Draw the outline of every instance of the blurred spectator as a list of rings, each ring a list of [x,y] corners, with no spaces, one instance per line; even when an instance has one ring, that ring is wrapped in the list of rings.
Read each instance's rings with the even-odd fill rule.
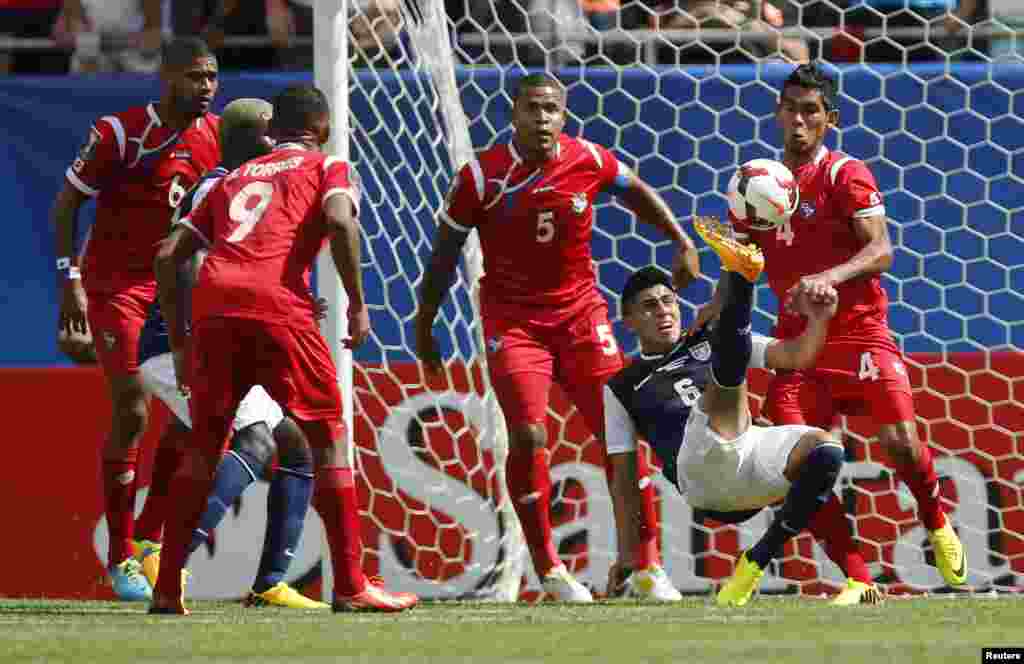
[[[990,0],[990,12],[992,19],[992,27],[1012,31],[1016,34],[992,37],[990,41],[991,47],[991,57],[995,60],[1002,62],[1013,62],[1020,63],[1024,57],[1024,3],[1020,0]]]
[[[275,66],[275,49],[269,45],[261,46],[250,44],[243,46],[227,46],[225,40],[229,37],[249,37],[266,39],[268,35],[264,3],[251,0],[172,0],[172,22],[175,35],[201,35],[217,52],[220,68],[224,70],[241,69],[269,70]]]
[[[169,0],[65,0],[62,14],[55,27],[54,38],[75,48],[70,65],[71,71],[85,73],[104,71],[116,71],[150,73],[157,71],[160,64],[159,54],[165,30],[170,33]]]
[[[351,15],[349,25],[353,48],[363,53],[390,48],[396,41],[402,20],[398,0],[370,0],[361,2],[357,1],[350,3]]]
[[[49,38],[62,4],[60,0],[0,0],[0,38],[29,39],[45,39]],[[24,74],[40,73],[57,74],[66,72],[68,59],[66,54],[47,50],[43,51],[18,49],[7,51],[0,50],[0,75],[13,73]]]
[[[313,0],[265,0],[267,29],[276,52],[276,59],[278,68],[289,70],[311,70],[313,66],[313,49],[311,44],[296,44],[296,37],[313,38]]]
[[[847,48],[835,51],[836,60],[856,61],[862,59],[871,62],[909,62],[945,59],[948,54],[961,46],[962,42],[956,38],[930,37],[929,29],[950,28],[948,18],[952,15],[958,15],[957,0],[850,0],[848,9],[845,13],[845,31],[852,37]],[[881,28],[912,28],[919,32],[915,35],[868,36],[867,32]],[[973,21],[976,4],[971,1],[970,16],[966,10],[961,18],[966,22]]]
[[[676,5],[661,5],[655,28],[669,30],[717,29],[769,33],[785,26],[783,12],[771,2],[752,0],[677,0]],[[748,63],[770,58],[778,58],[793,62],[808,62],[810,57],[808,46],[802,39],[785,37],[775,34],[767,37],[744,37],[740,34],[735,40],[723,41],[711,40],[681,44],[670,49],[662,49],[661,62],[682,64],[697,63]],[[759,3],[761,8],[760,16],[754,16]],[[665,57],[664,50],[670,50],[669,57]]]

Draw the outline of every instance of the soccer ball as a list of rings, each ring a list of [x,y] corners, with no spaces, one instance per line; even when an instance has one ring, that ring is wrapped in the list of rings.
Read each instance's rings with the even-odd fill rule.
[[[788,221],[799,205],[799,189],[792,173],[786,166],[777,161],[766,159],[754,159],[743,164],[732,177],[728,186],[728,198],[731,216],[745,223],[755,230],[772,230]]]

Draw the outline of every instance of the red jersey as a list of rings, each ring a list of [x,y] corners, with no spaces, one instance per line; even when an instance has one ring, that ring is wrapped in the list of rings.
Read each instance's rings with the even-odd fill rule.
[[[482,300],[486,314],[488,305],[526,305],[538,307],[562,307],[574,303],[582,296],[597,291],[590,244],[594,218],[593,201],[599,192],[613,185],[624,189],[630,173],[609,150],[584,140],[562,135],[559,140],[556,157],[541,165],[525,164],[512,143],[488,148],[460,170],[452,185],[440,219],[462,233],[476,228],[481,243],[485,275],[482,280]]]
[[[813,161],[802,166],[794,172],[800,191],[800,205],[787,224],[768,231],[754,231],[739,220],[732,219],[739,239],[750,238],[760,246],[765,256],[765,270],[769,284],[781,304],[788,290],[803,277],[821,272],[847,261],[863,248],[850,223],[853,219],[884,215],[885,209],[874,177],[864,163],[841,153],[830,151],[822,147]],[[828,338],[829,342],[883,332],[888,337],[887,309],[889,300],[877,274],[841,283],[837,287],[839,297],[838,310],[830,324]],[[800,335],[806,323],[804,317],[780,310],[773,336],[780,338],[790,338]]]
[[[335,194],[347,194],[358,210],[359,192],[348,164],[340,159],[293,144],[282,144],[271,153],[248,162],[218,181],[192,214],[179,222],[193,229],[210,248],[192,294],[192,316],[195,323],[210,317],[226,317],[256,319],[270,324],[315,326],[314,309],[309,280],[312,266],[328,235],[322,211],[324,202]]]
[[[84,285],[89,293],[115,292],[140,283],[154,283],[153,264],[157,243],[166,236],[173,211],[184,195],[206,171],[216,166],[220,159],[219,118],[211,113],[197,119],[184,131],[178,133],[162,123],[153,104],[100,118],[91,128],[89,138],[66,173],[67,180],[84,194],[97,198],[96,221],[91,231],[83,262]]]

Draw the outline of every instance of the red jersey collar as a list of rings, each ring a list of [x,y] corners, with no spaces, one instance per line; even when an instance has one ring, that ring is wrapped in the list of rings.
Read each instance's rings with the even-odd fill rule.
[[[513,139],[507,144],[510,155],[515,162],[521,163],[525,162],[515,146]],[[560,134],[557,141],[555,155],[552,161],[556,162],[560,159],[562,152],[562,141],[564,134]]]

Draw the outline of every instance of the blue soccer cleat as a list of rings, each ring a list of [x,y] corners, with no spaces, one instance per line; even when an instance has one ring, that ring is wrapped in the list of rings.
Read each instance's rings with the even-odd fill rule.
[[[142,572],[141,565],[135,558],[128,558],[119,564],[109,568],[108,572],[113,590],[119,599],[123,601],[149,601],[152,597],[152,589]]]

